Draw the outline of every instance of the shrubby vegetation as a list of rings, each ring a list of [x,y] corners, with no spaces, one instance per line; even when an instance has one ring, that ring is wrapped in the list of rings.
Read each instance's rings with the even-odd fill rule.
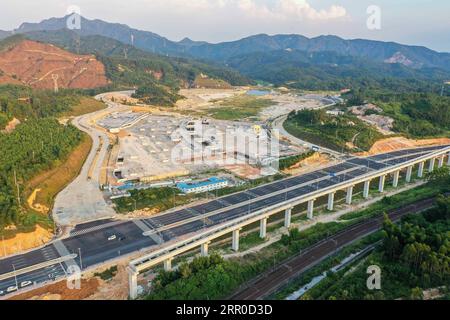
[[[399,225],[395,225],[386,216],[383,226],[383,243],[380,249],[370,255],[366,262],[359,266],[357,270],[344,276],[344,271],[339,274],[331,275],[329,280],[308,292],[308,298],[323,299],[366,299],[370,300],[377,299],[423,299],[423,290],[448,285],[450,281],[450,243],[448,235],[450,228],[450,197],[439,196],[436,207],[423,214],[406,216]],[[367,275],[366,270],[369,265],[378,265],[381,269],[381,290],[369,291],[366,286]]]
[[[280,159],[279,162],[279,170],[284,170],[289,168],[301,161],[310,157],[314,155],[315,153],[314,151],[310,151],[299,155],[296,155],[285,158]]]
[[[153,280],[153,289],[151,294],[146,298],[150,300],[192,300],[217,299],[229,293],[241,283],[244,279],[243,272],[238,263],[224,260],[219,254],[214,253],[207,257],[197,257],[190,263],[182,263],[179,267],[177,271],[161,271],[157,277]]]
[[[394,119],[394,130],[413,138],[419,138],[450,135],[450,96],[440,96],[436,94],[428,93],[405,93],[393,92],[387,89],[379,90],[369,90],[355,90],[343,96],[347,99],[347,106],[360,105],[367,101],[375,104],[383,109],[383,114]]]

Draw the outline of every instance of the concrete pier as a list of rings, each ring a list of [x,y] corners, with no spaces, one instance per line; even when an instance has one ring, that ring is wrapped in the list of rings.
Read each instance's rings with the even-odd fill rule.
[[[364,182],[364,187],[363,196],[365,199],[369,198],[370,186],[371,180],[368,180]]]
[[[137,286],[137,282],[138,272],[134,271],[129,266],[127,269],[129,277],[129,291],[130,299],[136,299],[138,295]]]
[[[314,204],[315,200],[310,200],[309,202],[308,200],[308,204],[307,215],[308,219],[313,219],[314,209]]]
[[[232,250],[236,252],[239,251],[239,244],[240,230],[242,229],[237,229],[233,231],[232,236]]]
[[[266,239],[267,225],[267,217],[265,217],[260,220],[260,238],[264,239],[265,237]]]
[[[445,156],[444,155],[438,158],[438,168],[442,168],[444,164],[444,158]]]
[[[429,166],[428,172],[429,170],[429,172],[433,172],[434,171],[435,163],[435,158],[431,158],[433,159],[430,159]]]
[[[379,192],[382,193],[384,192],[385,183],[386,177],[385,175],[381,176],[380,175],[379,182]]]
[[[164,270],[167,271],[171,271],[172,269],[172,262],[173,258],[168,258],[170,259],[166,259],[164,262]]]
[[[294,208],[289,208],[285,210],[285,217],[284,224],[285,228],[289,228],[291,224],[292,213],[292,209]]]
[[[419,178],[423,178],[423,177],[425,162],[421,162],[419,165],[418,176]]]
[[[334,210],[334,206],[335,192],[333,192],[328,195],[328,201],[327,210],[332,211]]]
[[[202,244],[201,245],[201,256],[204,257],[208,256],[209,244],[211,242],[206,242]]]
[[[352,186],[351,186],[347,188],[346,203],[347,205],[351,205],[352,203],[353,191],[354,187]]]
[[[409,166],[407,169],[406,180],[406,182],[410,183],[412,179],[413,166]]]
[[[393,181],[393,187],[396,188],[398,187],[399,181],[400,171],[396,171],[394,174]]]

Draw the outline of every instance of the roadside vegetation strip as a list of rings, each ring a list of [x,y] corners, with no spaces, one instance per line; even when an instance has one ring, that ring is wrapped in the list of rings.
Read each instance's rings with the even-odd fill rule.
[[[382,239],[382,231],[379,231],[365,237],[358,241],[344,248],[336,254],[324,260],[320,263],[299,275],[299,277],[291,281],[289,285],[269,297],[278,300],[287,298],[291,294],[312,281],[316,277],[331,269],[342,262],[348,256],[361,251],[368,246],[378,242]],[[357,259],[347,267],[351,267],[355,263],[361,260]],[[302,296],[303,299],[307,299],[306,293]],[[328,272],[326,276],[330,276]]]
[[[448,232],[450,224],[450,197],[439,197],[436,206],[420,215],[412,215],[405,217],[399,225],[394,225],[388,218],[384,222],[382,246],[368,257],[365,261],[350,272],[343,271],[333,275],[311,290],[303,299],[371,299],[424,299],[424,289],[441,288],[439,295],[446,300],[450,297],[448,285],[450,278],[450,271],[448,267],[449,253]],[[369,291],[366,286],[367,275],[366,270],[369,265],[378,265],[381,269],[381,290]]]
[[[287,169],[288,169],[295,165],[301,161],[306,159],[315,155],[317,153],[314,151],[309,151],[307,152],[299,155],[289,156],[291,157],[281,158],[279,161],[279,170],[281,171]]]
[[[120,213],[125,214],[132,211],[145,209],[156,214],[180,206],[185,205],[197,200],[210,199],[211,195],[210,193],[191,194],[187,195],[181,194],[179,189],[172,187],[161,187],[157,188],[154,188],[130,191],[130,197],[115,199],[113,201],[116,206],[116,210]],[[274,176],[262,178],[247,182],[239,186],[223,188],[212,192],[215,196],[219,197],[256,187],[266,183],[274,182],[286,177],[280,173]]]

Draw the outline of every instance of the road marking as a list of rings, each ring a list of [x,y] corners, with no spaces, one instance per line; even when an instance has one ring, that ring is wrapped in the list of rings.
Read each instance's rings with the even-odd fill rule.
[[[89,233],[94,231],[98,231],[103,229],[108,228],[125,223],[124,221],[116,221],[104,224],[80,230],[70,233],[70,236],[73,237]]]
[[[48,261],[42,263],[27,267],[0,275],[0,281],[4,280],[24,274],[35,271],[40,271],[40,272],[47,267],[50,267],[58,264],[63,262],[67,263],[67,261],[74,261],[73,259],[77,256],[73,254],[72,255],[64,256],[63,257]]]
[[[139,220],[133,220],[134,224],[142,230],[144,236],[148,236],[154,240],[157,244],[161,244],[165,241],[160,236],[154,233],[154,229],[152,229],[146,225],[143,221]]]
[[[56,241],[52,243],[58,253],[61,257],[68,257],[72,255],[70,253],[64,244],[59,240]],[[77,263],[75,261],[73,257],[72,259],[68,259],[64,260],[65,264],[68,269],[72,266],[74,266],[78,267]]]

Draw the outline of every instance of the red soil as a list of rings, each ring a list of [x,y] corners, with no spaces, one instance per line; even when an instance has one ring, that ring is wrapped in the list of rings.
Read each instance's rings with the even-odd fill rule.
[[[109,82],[105,75],[105,66],[92,55],[77,55],[51,45],[28,40],[24,40],[13,47],[6,51],[0,53],[0,84],[8,83],[25,85],[40,89],[53,89],[56,81],[59,88],[85,89],[106,86]]]

